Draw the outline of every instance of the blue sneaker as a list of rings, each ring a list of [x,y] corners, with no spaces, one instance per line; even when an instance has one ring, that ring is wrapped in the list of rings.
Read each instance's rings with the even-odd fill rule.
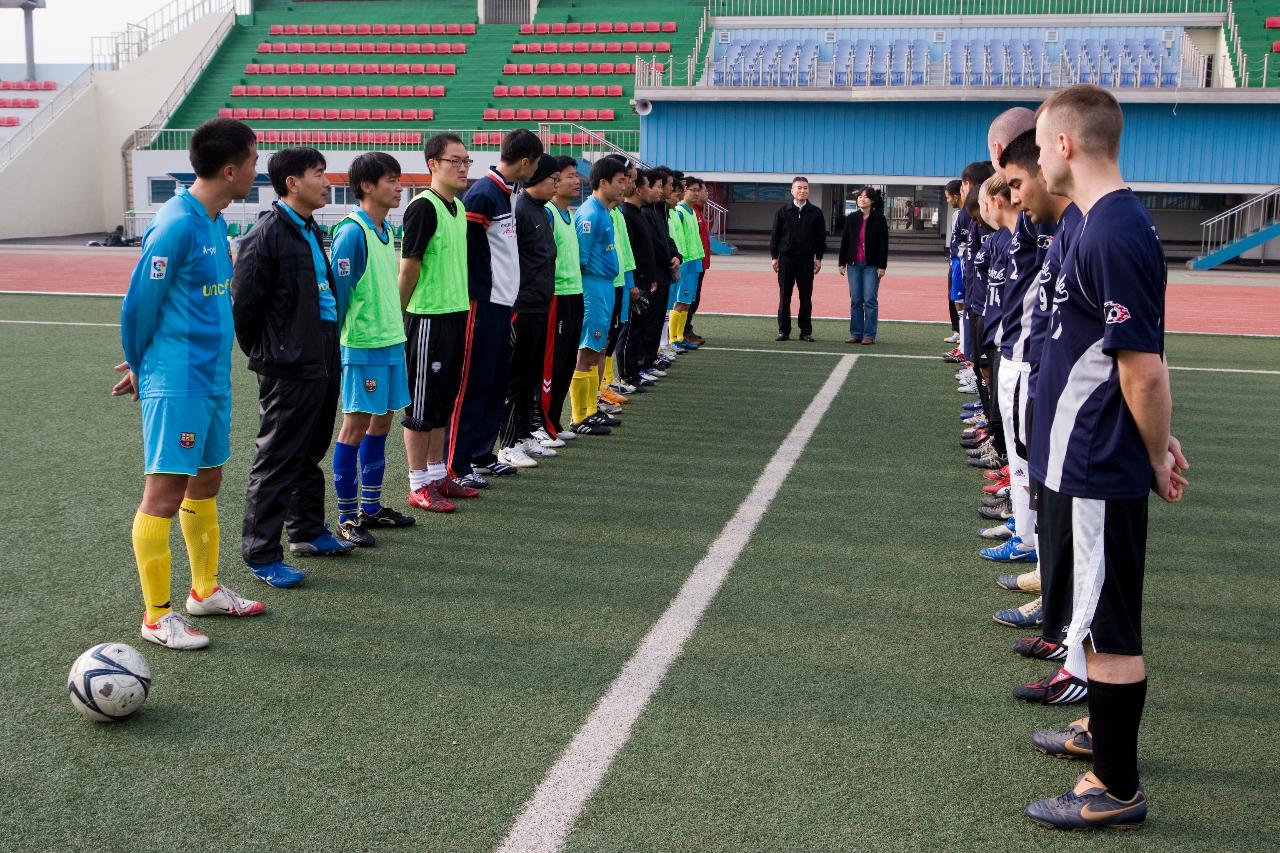
[[[303,571],[281,561],[258,565],[246,564],[255,577],[276,588],[292,588],[301,582],[305,576]]]
[[[962,404],[962,408],[972,411],[979,411],[983,409],[983,404],[978,400],[967,402]]]
[[[962,421],[967,421],[976,418],[985,419],[984,411],[981,406],[973,410],[968,409],[962,410],[959,416]]]
[[[1005,626],[1023,629],[1037,628],[1043,624],[1043,614],[1042,597],[1037,598],[1021,607],[999,611],[994,616],[994,621]]]
[[[693,342],[687,339],[679,343],[683,344],[685,349],[690,350],[695,350],[699,349],[701,345]]]
[[[321,534],[311,541],[290,544],[290,553],[297,556],[333,556],[346,555],[356,547],[353,543],[341,540],[335,537],[326,526]]]
[[[998,562],[1016,563],[1021,562],[1037,563],[1037,553],[1035,549],[1024,550],[1020,548],[1022,540],[1016,534],[999,546],[979,550],[982,558]]]
[[[696,349],[697,347],[689,344],[684,341],[677,341],[672,344],[674,349],[680,352],[687,352]]]

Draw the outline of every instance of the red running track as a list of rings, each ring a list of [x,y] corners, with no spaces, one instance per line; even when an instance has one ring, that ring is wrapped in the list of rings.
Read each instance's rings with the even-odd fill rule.
[[[1167,328],[1171,331],[1237,334],[1280,335],[1280,278],[1263,274],[1225,274],[1219,282],[1169,284]],[[137,258],[136,252],[120,250],[10,251],[0,249],[0,292],[89,293],[123,295]],[[772,317],[776,311],[776,276],[767,270],[719,268],[709,271],[699,311]],[[888,273],[879,293],[882,320],[947,321],[942,265],[937,276]],[[843,318],[849,316],[846,282],[832,270],[824,269],[814,283],[814,316]]]

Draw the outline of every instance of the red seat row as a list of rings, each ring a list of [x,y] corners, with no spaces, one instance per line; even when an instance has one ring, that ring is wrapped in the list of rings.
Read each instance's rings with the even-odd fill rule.
[[[570,54],[595,53],[671,53],[671,45],[667,42],[619,42],[597,43],[575,42],[550,42],[542,43],[515,43],[511,50],[516,53]]]
[[[8,116],[6,117],[0,117],[0,127],[17,127],[20,123],[19,117],[15,116]]]
[[[299,63],[287,64],[256,64],[252,63],[245,66],[245,75],[297,74],[322,75],[368,74],[373,75],[456,75],[456,65],[431,63],[427,64],[304,64]]]
[[[623,97],[623,88],[619,85],[596,85],[592,86],[582,85],[513,86],[497,85],[493,91],[494,97]]]
[[[489,108],[484,110],[482,116],[484,121],[529,121],[533,120],[566,121],[586,120],[591,121],[614,121],[616,112],[611,109],[500,109]]]
[[[0,91],[53,91],[57,89],[57,84],[53,81],[30,81],[26,80],[18,81],[1,80],[0,83]]]
[[[429,121],[434,119],[434,111],[430,109],[329,109],[297,107],[299,108],[221,108],[218,112],[219,117],[230,118],[241,120],[299,120],[322,121]]]
[[[24,98],[0,98],[0,109],[14,108],[19,109],[35,108],[39,107],[39,103],[36,99]]]
[[[631,63],[582,63],[543,63],[533,64],[524,63],[520,64],[504,64],[503,73],[509,75],[562,75],[631,74],[633,69]]]
[[[445,87],[440,85],[396,86],[365,85],[355,86],[322,86],[312,85],[276,86],[238,85],[232,87],[231,96],[236,97],[373,97],[445,97]]]
[[[672,33],[678,31],[676,22],[664,22],[576,23],[522,24],[519,31],[521,35],[528,35],[594,33]]]
[[[429,43],[373,42],[330,43],[326,42],[261,42],[256,50],[258,54],[456,54],[464,54],[468,51],[465,43]]]
[[[1280,28],[1280,17],[1267,17],[1265,23],[1265,27],[1268,29],[1273,29]]]
[[[470,35],[476,34],[476,25],[472,23],[464,24],[310,24],[288,25],[275,24],[270,27],[269,34],[273,36],[284,35]]]
[[[1280,53],[1280,41],[1278,41],[1273,43],[1272,48],[1272,53]]]
[[[544,144],[557,145],[568,145],[572,144],[583,145],[587,144],[588,136],[584,133],[572,133],[563,132],[555,133],[538,134]],[[506,134],[500,131],[487,132],[481,131],[473,134],[471,141],[471,146],[497,146],[501,144]]]
[[[404,144],[421,145],[423,136],[422,132],[398,131],[394,132],[382,131],[298,131],[254,130],[259,143],[297,144],[301,143],[320,144]]]

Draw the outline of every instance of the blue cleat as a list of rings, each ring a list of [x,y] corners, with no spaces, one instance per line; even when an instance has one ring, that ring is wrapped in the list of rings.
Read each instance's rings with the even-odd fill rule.
[[[1022,543],[1020,537],[1015,535],[999,546],[982,549],[979,553],[982,558],[998,562],[1016,563],[1023,562],[1033,563],[1037,562],[1037,553],[1035,549],[1024,549],[1020,547]]]
[[[1005,626],[1023,629],[1037,628],[1043,624],[1043,612],[1042,597],[1037,598],[1021,607],[999,611],[994,616],[994,621]]]
[[[962,404],[962,408],[972,411],[979,411],[983,409],[983,403],[979,400],[967,402]]]
[[[281,561],[258,565],[246,564],[255,577],[276,588],[290,588],[299,584],[304,578],[304,572]]]
[[[1092,772],[1082,775],[1074,788],[1057,797],[1034,802],[1026,808],[1026,815],[1032,822],[1048,828],[1074,830],[1103,829],[1138,829],[1143,826],[1148,810],[1144,788],[1140,785],[1130,800],[1120,800],[1109,793],[1099,779]]]
[[[290,544],[290,553],[296,556],[333,556],[346,555],[356,547],[353,543],[341,540],[335,537],[326,526],[321,534],[309,542],[295,543]]]

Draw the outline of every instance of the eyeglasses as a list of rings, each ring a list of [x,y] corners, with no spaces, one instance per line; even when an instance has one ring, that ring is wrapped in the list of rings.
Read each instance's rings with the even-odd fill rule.
[[[437,158],[437,162],[448,163],[456,167],[461,166],[469,167],[473,165],[475,161],[471,158],[458,158]]]

